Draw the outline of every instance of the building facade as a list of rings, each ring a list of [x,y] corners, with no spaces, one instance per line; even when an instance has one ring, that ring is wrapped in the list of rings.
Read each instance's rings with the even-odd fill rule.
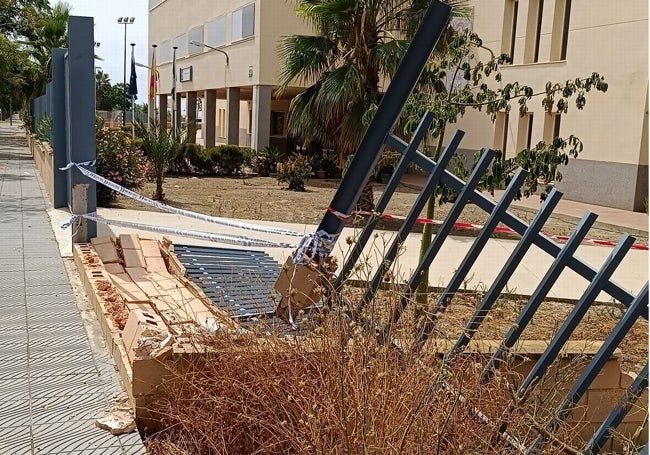
[[[549,141],[558,136],[577,135],[585,146],[579,157],[560,169],[564,179],[555,185],[567,199],[630,210],[642,211],[646,208],[648,193],[648,3],[644,0],[613,2],[602,0],[473,0],[473,29],[483,40],[483,44],[497,53],[503,52],[513,55],[513,64],[501,66],[503,85],[516,81],[532,86],[535,92],[543,92],[547,81],[560,82],[587,77],[596,72],[605,77],[608,87],[607,93],[593,92],[586,94],[586,107],[581,111],[571,104],[567,114],[545,113],[540,98],[528,102],[530,110],[526,116],[520,118],[515,101],[510,114],[500,113],[494,123],[483,113],[469,112],[456,126],[467,131],[463,145],[469,151],[490,145],[511,155],[542,140]]]
[[[287,122],[290,99],[301,91],[303,87],[290,87],[280,98],[277,93],[278,77],[281,68],[277,53],[278,43],[284,35],[309,33],[307,26],[295,14],[291,2],[262,0],[193,0],[189,2],[181,0],[149,0],[149,46],[156,45],[156,63],[159,74],[159,89],[156,105],[162,125],[181,116],[190,121],[200,120],[200,140],[207,148],[219,143],[237,144],[261,149],[269,145],[275,145],[282,149],[287,146]],[[172,107],[172,72],[174,47],[176,47],[176,105]]]
[[[468,112],[456,126],[468,131],[462,144],[467,154],[488,146],[505,151],[510,155],[541,140],[574,134],[583,141],[584,151],[561,170],[564,179],[556,184],[567,199],[637,211],[646,209],[648,194],[648,3],[644,0],[631,0],[620,3],[602,0],[471,0],[473,29],[483,40],[484,45],[497,53],[505,52],[513,55],[513,64],[502,66],[503,84],[516,81],[530,85],[537,91],[543,91],[547,81],[561,82],[599,72],[609,85],[607,93],[589,92],[584,111],[571,106],[567,114],[545,113],[540,100],[531,100],[528,115],[520,117],[515,106],[509,114],[500,113],[494,123],[483,113]],[[287,143],[287,122],[290,99],[302,90],[300,86],[292,87],[281,97],[277,97],[279,62],[277,48],[281,37],[292,34],[309,34],[308,26],[295,15],[293,2],[281,0],[192,0],[150,0],[149,27],[149,45],[156,44],[160,84],[158,103],[161,121],[168,121],[167,111],[183,112],[191,121],[200,113],[202,142],[208,147],[216,143],[232,143],[260,149],[270,144],[284,148]],[[175,45],[177,59],[176,106],[171,106],[172,76],[172,50]],[[191,41],[204,43],[223,52],[191,44]]]

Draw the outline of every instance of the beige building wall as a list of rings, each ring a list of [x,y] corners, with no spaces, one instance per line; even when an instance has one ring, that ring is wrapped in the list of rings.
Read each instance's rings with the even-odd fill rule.
[[[253,145],[264,146],[275,137],[286,137],[286,122],[290,97],[299,92],[302,87],[292,87],[284,99],[277,98],[275,91],[281,66],[277,54],[277,47],[282,37],[289,34],[309,33],[308,27],[295,14],[292,2],[253,0],[193,0],[189,2],[182,0],[151,0],[149,18],[149,45],[157,45],[156,55],[159,74],[159,94],[172,94],[172,45],[178,44],[176,63],[177,71],[192,66],[192,80],[182,82],[177,72],[177,93],[184,98],[188,92],[196,92],[203,108],[206,104],[203,99],[206,90],[216,90],[216,105],[214,118],[215,142],[233,142],[232,137],[228,137],[223,111],[228,109],[227,100],[229,87],[239,89],[239,108],[238,121],[239,128],[238,143],[242,145]],[[239,39],[236,35],[235,26],[237,11],[252,6],[254,10],[253,35]],[[269,128],[269,108],[273,112],[283,112],[283,127],[281,133],[274,136]],[[221,39],[218,44],[211,44],[211,28],[218,21],[220,25]],[[229,65],[224,54],[207,47],[201,49],[188,43],[191,39],[210,44],[228,55]],[[254,92],[267,101],[261,101],[267,108],[258,113],[253,107]],[[205,121],[211,118],[202,111],[203,127],[205,133]],[[168,112],[173,109],[171,98],[168,102]],[[250,136],[256,131],[258,141]],[[187,103],[183,100],[183,113]]]
[[[514,35],[514,64],[502,66],[503,81],[501,86],[514,81],[531,85],[536,92],[543,91],[547,81],[561,82],[591,75],[593,71],[601,74],[609,85],[607,93],[589,92],[584,110],[578,110],[571,104],[568,114],[560,116],[560,136],[577,135],[583,142],[585,147],[579,158],[561,169],[565,179],[556,185],[568,199],[627,209],[643,210],[648,191],[647,101],[648,97],[648,3],[644,0],[613,2],[602,0],[571,0],[565,59],[557,56],[561,45],[563,4],[568,0],[472,0],[471,4],[474,8],[473,29],[495,53],[510,52],[511,23],[513,6],[517,3],[516,31]],[[455,126],[467,131],[462,147],[469,152],[488,146],[500,149],[502,121],[495,126],[485,114],[471,112]],[[521,149],[527,138],[528,119],[519,119],[516,101],[508,119],[506,155],[511,156]],[[552,125],[541,104],[541,97],[528,102],[533,118],[530,138],[533,145],[552,133]],[[537,60],[534,55],[537,25],[541,18]],[[543,5],[540,17],[536,13],[539,4]]]

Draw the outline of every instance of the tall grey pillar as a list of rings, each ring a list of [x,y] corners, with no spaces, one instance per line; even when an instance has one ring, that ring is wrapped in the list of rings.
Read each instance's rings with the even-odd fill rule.
[[[240,111],[240,87],[231,87],[227,89],[227,143],[232,144],[239,145],[239,133]]]
[[[251,147],[256,150],[260,150],[269,145],[270,141],[270,121],[272,86],[256,85],[253,86],[252,107],[252,140]]]
[[[67,181],[65,173],[57,170],[67,165],[66,142],[66,117],[65,84],[65,57],[66,49],[57,48],[52,50],[52,106],[51,115],[53,120],[52,135],[52,143],[54,154],[53,195],[53,204],[54,208],[61,208],[67,206]]]
[[[168,107],[168,96],[169,95],[165,94],[158,95],[159,99],[159,108],[160,112],[159,113],[160,125],[161,131],[166,131],[167,129],[168,117],[167,113]]]
[[[216,134],[216,99],[217,93],[215,89],[211,89],[209,90],[205,90],[203,112],[203,120],[202,125],[203,131],[204,147],[207,149],[215,146],[216,140],[215,132]]]
[[[94,22],[92,17],[70,16],[68,20],[68,49],[66,65],[66,114],[67,136],[66,140],[68,161],[78,163],[96,160],[95,128],[95,84],[94,65],[95,61],[94,34]],[[73,214],[79,215],[96,212],[96,183],[82,174],[79,170],[73,167],[69,171],[69,202]],[[80,217],[79,223],[72,239],[74,243],[86,243],[97,234],[96,223]],[[95,171],[95,166],[87,166],[88,170]]]
[[[196,143],[196,122],[197,100],[197,91],[191,91],[187,93],[187,114],[188,136],[188,143]],[[178,112],[180,113],[180,109]]]
[[[182,97],[181,95],[177,93],[176,96],[176,107],[175,105],[176,113],[176,125],[173,126],[179,129],[182,124],[181,107]]]

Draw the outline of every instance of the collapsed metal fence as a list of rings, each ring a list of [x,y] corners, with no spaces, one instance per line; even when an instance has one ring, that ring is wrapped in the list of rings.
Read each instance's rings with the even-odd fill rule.
[[[446,353],[446,358],[451,361],[464,351],[503,291],[508,279],[521,263],[527,251],[534,246],[554,257],[553,262],[520,313],[515,324],[483,370],[482,382],[490,381],[497,366],[515,345],[563,271],[569,268],[588,281],[589,285],[546,349],[516,392],[520,398],[537,384],[555,360],[599,294],[604,291],[626,307],[625,313],[546,424],[546,435],[553,434],[577,404],[636,321],[648,317],[648,282],[636,296],[614,282],[611,277],[634,242],[634,238],[625,233],[599,270],[577,258],[575,252],[597,218],[596,214],[587,211],[565,245],[559,245],[540,232],[562,196],[561,192],[553,189],[532,222],[528,224],[507,210],[523,184],[527,174],[524,169],[518,169],[499,202],[494,202],[475,189],[486,172],[496,152],[486,147],[466,183],[446,169],[464,134],[461,130],[454,134],[437,163],[417,150],[434,118],[431,113],[425,114],[409,143],[396,136],[393,131],[402,109],[448,20],[451,9],[446,5],[433,1],[426,14],[378,109],[318,230],[316,238],[332,240],[337,238],[343,228],[343,222],[351,213],[363,187],[360,183],[367,181],[385,145],[399,151],[402,157],[376,205],[376,210],[380,215],[386,208],[408,166],[413,163],[428,172],[428,177],[412,208],[393,238],[356,309],[357,314],[374,299],[387,273],[397,258],[400,246],[409,234],[423,208],[439,183],[444,183],[457,191],[458,196],[428,249],[403,289],[399,303],[394,308],[381,332],[386,335],[400,319],[422,279],[423,273],[431,265],[466,205],[474,204],[490,215],[488,219],[437,301],[427,314],[425,322],[417,335],[416,345],[422,347],[434,332],[440,316],[447,309],[499,223],[503,223],[521,235],[521,239],[481,301],[452,349]],[[621,423],[633,404],[648,386],[648,366],[647,362],[624,395],[582,450],[586,454],[598,453],[610,438],[612,431]],[[338,290],[350,274],[372,236],[380,216],[369,217],[342,267],[334,287]],[[524,453],[539,453],[549,441],[548,436],[539,436]],[[315,243],[311,247],[312,257],[322,257],[332,252]],[[507,423],[502,423],[499,429],[503,435],[507,430]]]

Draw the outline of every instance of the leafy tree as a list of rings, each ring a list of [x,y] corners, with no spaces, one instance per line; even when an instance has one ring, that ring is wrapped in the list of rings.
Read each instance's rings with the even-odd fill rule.
[[[0,0],[0,32],[3,36],[12,38],[23,37],[34,40],[41,17],[51,9],[47,0]]]
[[[597,73],[563,82],[547,82],[544,89],[536,92],[534,88],[518,81],[505,82],[499,68],[502,64],[510,62],[508,54],[496,55],[486,48],[476,34],[455,30],[449,41],[447,54],[435,57],[431,66],[424,73],[420,85],[409,99],[403,116],[404,134],[411,134],[425,111],[431,111],[435,119],[430,131],[430,138],[434,146],[425,148],[434,160],[438,159],[443,149],[446,128],[455,123],[470,109],[483,112],[494,121],[498,112],[510,112],[515,102],[520,115],[527,114],[529,101],[538,97],[546,112],[566,113],[572,101],[579,110],[585,107],[587,93],[593,90],[604,92],[608,89],[604,78]],[[506,158],[505,151],[499,150],[491,168],[481,180],[478,188],[492,192],[499,185],[507,184],[520,166],[529,172],[524,185],[523,197],[537,193],[539,181],[551,182],[561,180],[560,166],[568,164],[570,157],[577,158],[583,147],[581,140],[572,134],[565,138],[559,137],[553,139],[551,143],[541,141],[535,145],[520,151],[513,157]],[[455,196],[451,188],[440,184],[428,203],[426,217],[434,218],[436,198],[443,204]],[[423,273],[423,278],[417,295],[420,310],[426,305],[426,291],[428,287],[428,270]],[[431,244],[432,226],[427,224],[424,228],[420,254],[421,259]],[[455,172],[461,177],[467,177],[470,172],[461,161],[457,161]],[[479,60],[479,53],[487,54],[489,58],[485,61]],[[540,195],[543,200],[551,187],[547,186]]]
[[[341,163],[357,148],[366,130],[361,120],[368,109],[379,101],[381,77],[393,75],[419,23],[431,0],[297,0],[297,14],[305,19],[313,28],[315,35],[292,35],[285,38],[278,47],[282,64],[280,79],[280,91],[286,90],[293,81],[312,84],[292,100],[289,115],[289,131],[308,142],[316,139],[327,147],[337,148]],[[372,184],[369,180],[358,204],[361,209],[371,209],[373,205]],[[447,0],[454,7],[454,14],[463,15],[465,1]]]
[[[189,127],[194,129],[193,125],[167,130],[161,127],[158,120],[154,120],[149,127],[146,123],[136,122],[135,125],[136,136],[142,140],[141,148],[148,159],[150,160],[156,186],[155,191],[152,198],[158,200],[164,200],[164,193],[163,189],[164,179],[170,167],[187,141]]]
[[[24,94],[27,82],[25,76],[32,68],[32,64],[29,59],[29,54],[15,41],[10,40],[5,35],[0,35],[0,71],[4,76],[4,80],[0,87],[0,108],[6,109],[10,108],[17,109],[23,105],[25,101]]]

